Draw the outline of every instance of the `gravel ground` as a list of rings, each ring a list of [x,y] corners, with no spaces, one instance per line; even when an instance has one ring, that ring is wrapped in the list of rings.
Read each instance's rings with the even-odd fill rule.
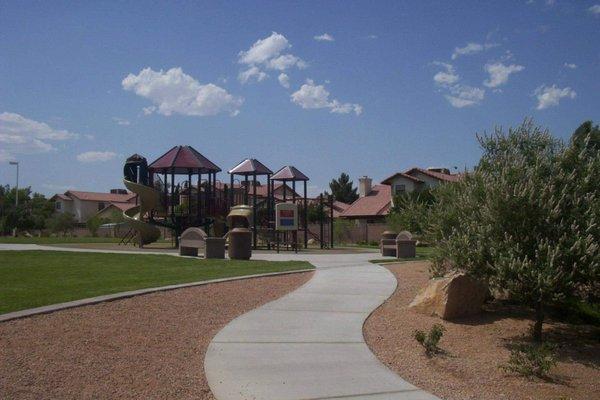
[[[213,399],[205,378],[203,368],[204,355],[211,339],[223,326],[239,315],[290,292],[304,283],[312,276],[311,272],[273,277],[252,279],[208,285],[158,293],[17,320],[0,323],[0,399]]]
[[[414,262],[386,266],[398,278],[398,287],[394,295],[369,317],[364,327],[366,342],[382,362],[408,381],[446,400],[454,399],[459,400],[533,399],[556,400],[578,399],[585,400],[600,399],[600,346],[598,331],[588,326],[575,326],[553,322],[544,325],[550,340],[558,344],[559,365],[552,371],[552,380],[527,379],[509,375],[499,369],[498,365],[508,359],[511,345],[523,340],[531,324],[531,313],[522,309],[502,307],[491,308],[480,316],[463,319],[454,323],[423,315],[410,311],[407,307],[419,290],[428,283],[427,262]],[[415,329],[427,330],[435,323],[442,323],[447,329],[439,345],[447,354],[428,358],[412,336]]]

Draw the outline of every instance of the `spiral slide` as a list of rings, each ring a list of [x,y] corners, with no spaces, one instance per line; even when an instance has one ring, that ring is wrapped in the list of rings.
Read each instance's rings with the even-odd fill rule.
[[[138,195],[138,199],[139,205],[123,212],[124,217],[130,226],[138,232],[141,245],[149,244],[158,240],[161,233],[158,227],[149,221],[144,221],[144,216],[151,211],[161,207],[159,191],[152,187],[140,184],[124,179],[124,184],[128,190]]]

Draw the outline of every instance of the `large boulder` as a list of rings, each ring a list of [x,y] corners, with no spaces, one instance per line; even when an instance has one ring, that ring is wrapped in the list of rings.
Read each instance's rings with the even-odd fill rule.
[[[427,287],[422,290],[415,298],[408,307],[420,313],[431,315],[436,315],[446,320],[478,314],[481,310],[483,304],[488,294],[488,289],[486,285],[479,281],[462,273],[456,273],[440,278],[432,279]]]

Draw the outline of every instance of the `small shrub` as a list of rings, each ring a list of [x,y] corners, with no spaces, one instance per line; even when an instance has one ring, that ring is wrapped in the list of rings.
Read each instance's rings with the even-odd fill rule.
[[[424,347],[425,351],[428,356],[432,356],[432,355],[440,352],[438,345],[444,333],[445,329],[441,324],[435,324],[427,334],[421,330],[416,330],[414,333],[414,338]]]
[[[534,376],[539,378],[543,378],[547,377],[549,372],[556,364],[555,346],[549,343],[544,343],[540,345],[530,344],[524,344],[520,345],[511,351],[510,357],[507,363],[499,367],[507,372],[514,373],[530,378]]]

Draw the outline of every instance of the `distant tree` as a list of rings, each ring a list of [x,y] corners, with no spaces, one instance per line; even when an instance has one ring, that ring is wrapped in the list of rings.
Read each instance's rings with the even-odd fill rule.
[[[65,237],[68,232],[72,232],[75,226],[76,221],[73,214],[66,212],[64,213],[56,213],[51,216],[46,222],[46,226],[54,233],[62,233]]]
[[[339,178],[331,180],[329,186],[333,195],[335,200],[343,202],[349,204],[353,203],[359,197],[357,192],[357,188],[353,186],[353,183],[350,179],[349,175],[344,172],[342,172]]]
[[[90,233],[93,237],[96,237],[98,233],[98,230],[100,227],[104,222],[100,217],[96,215],[88,219],[86,223],[86,226]]]
[[[588,120],[583,123],[576,129],[572,135],[571,140],[571,146],[575,149],[581,149],[585,147],[596,150],[596,151],[600,150],[600,127],[597,125],[594,126],[592,121]],[[586,140],[588,141],[586,145]]]

